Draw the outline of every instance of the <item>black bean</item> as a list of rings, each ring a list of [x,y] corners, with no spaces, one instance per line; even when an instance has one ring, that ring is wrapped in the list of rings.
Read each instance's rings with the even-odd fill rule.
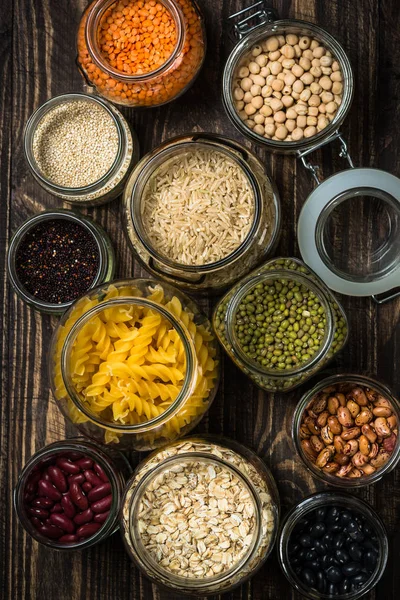
[[[339,590],[340,593],[343,594],[347,593],[350,591],[351,587],[351,583],[349,579],[344,579],[340,585]]]
[[[326,507],[320,507],[322,508],[318,508],[315,512],[316,520],[319,521],[324,521],[326,516],[327,511]]]
[[[342,549],[338,549],[335,551],[335,555],[336,561],[337,559],[340,564],[345,564],[351,561],[350,557],[348,553]]]
[[[345,534],[341,533],[337,533],[339,534],[336,534],[333,541],[333,545],[335,549],[339,549],[342,548],[345,543],[346,538]]]
[[[360,528],[359,525],[356,520],[352,519],[352,520],[348,522],[347,527],[347,532],[350,534],[355,531],[359,531]]]
[[[326,520],[329,525],[336,523],[338,521],[340,514],[340,512],[338,508],[336,507],[331,507],[328,511],[327,517]]]
[[[288,546],[290,547],[288,549],[289,555],[296,554],[300,549],[300,545],[297,543],[294,544]]]
[[[377,562],[377,555],[374,551],[370,550],[368,550],[364,555],[364,563],[369,572],[371,572],[375,569]]]
[[[342,523],[347,524],[351,519],[352,521],[352,513],[346,510],[344,511],[343,511],[341,515],[341,519],[340,519]]]
[[[324,574],[321,570],[316,573],[316,585],[317,589],[320,593],[324,593],[327,586],[327,582],[325,578]]]
[[[307,550],[306,548],[302,548],[298,554],[298,558],[299,557],[301,561],[304,561],[306,556]]]
[[[357,562],[351,562],[342,566],[342,571],[346,576],[351,577],[352,577],[358,574],[361,570],[361,564]]]
[[[314,572],[310,569],[304,568],[301,573],[301,577],[304,583],[309,586],[314,588],[316,584],[316,580]]]
[[[326,554],[328,549],[327,547],[321,540],[317,539],[314,543],[314,548],[317,553],[321,555],[322,555]]]
[[[329,527],[329,531],[334,534],[341,533],[343,530],[343,525],[339,523],[335,523]]]
[[[370,526],[366,523],[362,526],[363,533],[368,537],[371,537],[373,534],[373,532]]]
[[[364,573],[360,573],[351,578],[352,585],[357,586],[355,587],[360,587],[370,579],[370,575]]]
[[[308,548],[312,546],[313,544],[313,542],[311,536],[308,534],[303,534],[299,539],[300,544],[304,547]]]
[[[317,522],[311,526],[310,533],[311,537],[315,539],[321,537],[325,534],[326,528],[325,524],[321,522]]]
[[[333,545],[333,535],[329,533],[328,533],[323,536],[322,541],[328,548],[331,548]]]
[[[318,556],[315,550],[311,549],[306,552],[305,558],[307,561],[311,561],[315,560]]]
[[[361,561],[363,553],[360,547],[357,543],[353,542],[348,546],[348,552],[351,558],[355,561]]]
[[[332,565],[327,569],[325,573],[328,580],[333,583],[338,583],[342,581],[343,577],[341,570],[335,566]]]
[[[327,588],[327,594],[331,596],[335,596],[338,595],[338,588],[336,584],[331,582],[329,582]]]
[[[369,550],[373,550],[373,551],[377,552],[378,542],[371,539],[370,540],[366,540],[363,545],[363,547]]]
[[[316,571],[320,569],[320,564],[318,560],[313,560],[311,561],[307,561],[302,565],[305,567],[314,571]]]
[[[351,533],[350,532],[350,537],[355,541],[359,543],[363,542],[365,538],[364,534],[360,531],[355,531]]]

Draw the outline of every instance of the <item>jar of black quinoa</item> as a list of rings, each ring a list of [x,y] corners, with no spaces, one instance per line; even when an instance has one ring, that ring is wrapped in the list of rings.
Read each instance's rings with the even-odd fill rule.
[[[388,555],[388,540],[385,528],[380,518],[370,505],[358,498],[343,493],[323,492],[309,496],[293,507],[283,522],[278,541],[278,556],[281,568],[291,585],[305,597],[314,600],[335,598],[339,600],[357,600],[369,592],[380,581],[386,566]]]
[[[26,220],[12,236],[8,252],[7,268],[10,282],[18,296],[32,307],[42,312],[52,314],[62,314],[78,298],[97,285],[110,281],[113,277],[115,268],[115,256],[109,237],[101,227],[88,218],[73,211],[64,209],[45,211]]]
[[[348,325],[345,313],[331,292],[315,274],[297,258],[277,258],[269,261],[238,282],[219,302],[213,315],[213,325],[220,342],[230,357],[244,373],[250,377],[258,386],[268,391],[288,391],[298,386],[326,365],[347,341]]]

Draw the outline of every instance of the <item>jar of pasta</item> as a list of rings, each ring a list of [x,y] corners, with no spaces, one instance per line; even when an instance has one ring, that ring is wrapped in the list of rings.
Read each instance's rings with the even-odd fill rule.
[[[128,553],[137,566],[154,582],[172,588],[175,592],[204,596],[226,592],[243,583],[262,566],[272,551],[277,534],[279,515],[279,498],[274,479],[265,464],[249,449],[231,440],[208,436],[184,438],[157,451],[140,464],[127,484],[122,502],[121,519],[121,531]]]
[[[95,288],[76,302],[63,317],[53,335],[50,354],[50,376],[52,391],[62,412],[85,435],[103,443],[144,450],[155,448],[184,435],[197,424],[214,399],[218,383],[219,373],[218,346],[208,319],[190,299],[171,286],[153,280],[133,279],[115,282]]]
[[[188,89],[197,75],[204,60],[206,43],[203,18],[197,4],[192,0],[94,0],[84,13],[79,26],[77,41],[78,56],[77,62],[88,84],[96,89],[99,94],[115,103],[130,106],[159,106],[176,98]]]

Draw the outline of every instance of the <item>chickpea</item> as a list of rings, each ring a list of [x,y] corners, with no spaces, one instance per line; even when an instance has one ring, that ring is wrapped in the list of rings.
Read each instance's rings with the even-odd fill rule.
[[[276,79],[276,76],[271,74],[272,75],[267,76],[266,81],[266,85],[267,85],[271,86],[272,82]]]
[[[334,97],[332,93],[327,91],[324,91],[321,95],[320,97],[323,103],[327,104],[328,103],[332,101],[333,101]]]
[[[332,68],[333,72],[340,71],[340,66],[338,62],[339,61],[333,61],[332,66],[331,64]]]
[[[242,90],[247,91],[249,91],[253,83],[253,82],[250,78],[246,77],[244,78],[243,78],[240,85],[241,85]]]
[[[276,76],[282,71],[282,66],[280,62],[279,61],[275,61],[270,64],[271,75],[272,74]]]
[[[261,68],[260,73],[259,75],[265,78],[270,75],[270,70],[268,66],[266,66]]]
[[[239,70],[238,72],[238,76],[243,79],[244,78],[248,77],[249,73],[249,69],[245,66],[242,66]]]
[[[293,132],[296,127],[296,121],[292,119],[287,119],[285,123],[285,125],[290,133]]]
[[[311,43],[311,42],[310,38],[306,36],[302,36],[299,41],[299,45],[302,50],[305,50],[309,48]]]
[[[288,130],[285,125],[279,125],[276,130],[275,134],[278,140],[283,140],[287,137],[288,133]]]
[[[274,118],[275,122],[280,123],[284,123],[286,120],[286,115],[284,111],[279,111],[274,114]]]
[[[298,100],[300,98],[300,94],[298,92],[292,91],[292,98],[293,96],[294,100]]]
[[[250,62],[248,67],[250,72],[250,73],[254,74],[258,74],[260,71],[260,65],[259,65],[255,62]]]
[[[257,45],[253,47],[252,52],[252,56],[256,57],[260,55],[262,51],[262,49],[260,45]]]
[[[275,135],[276,128],[274,124],[270,123],[269,123],[265,126],[264,130],[266,135],[271,136]]]
[[[304,83],[300,80],[296,80],[293,85],[292,87],[293,91],[301,94],[304,88]]]
[[[303,57],[308,59],[311,62],[315,58],[313,54],[312,50],[308,49],[303,52]]]
[[[291,73],[289,73],[285,75],[285,80],[284,78],[285,85],[292,86],[295,81],[296,81],[296,77],[295,74]]]
[[[266,39],[262,44],[262,47],[264,51],[274,51],[278,49],[279,47],[279,42],[276,36],[272,36]]]
[[[235,103],[235,107],[238,112],[242,110],[244,110],[243,109],[245,105],[244,101],[240,100],[242,101],[238,101]]]
[[[300,79],[305,85],[310,85],[314,80],[314,76],[309,72],[307,72],[303,74]]]
[[[319,95],[322,91],[322,87],[316,82],[312,82],[310,85],[310,89],[312,94],[316,94]]]
[[[275,79],[272,83],[272,88],[274,91],[281,92],[284,87],[284,83],[283,81],[279,79]]]
[[[275,112],[281,111],[283,108],[283,103],[279,100],[281,99],[273,98],[271,101],[270,105],[271,109]]]
[[[334,100],[339,107],[340,105],[342,101],[342,100],[341,96],[335,95],[334,98]]]
[[[259,95],[259,96],[254,97],[251,102],[251,104],[254,108],[258,110],[263,106],[264,102],[263,98]]]
[[[299,127],[303,129],[305,128],[307,123],[306,122],[306,116],[304,115],[299,115],[296,120],[297,127]]]
[[[253,128],[255,124],[254,121],[250,119],[246,119],[245,122],[245,123],[250,129],[254,129]]]
[[[260,114],[265,117],[267,117],[271,116],[273,112],[270,106],[264,104],[264,106],[262,106],[260,110]]]
[[[329,67],[332,65],[333,61],[333,59],[329,56],[325,55],[327,56],[322,56],[320,60],[322,66],[325,67]]]
[[[308,109],[306,108],[308,107],[301,104],[296,104],[295,107],[294,107],[297,113],[297,114],[302,116],[307,114]]]
[[[297,44],[299,40],[298,36],[294,34],[287,34],[285,40],[286,38],[286,43],[291,45],[293,46]]]
[[[291,107],[286,111],[286,115],[289,120],[296,120],[298,115],[295,109]]]
[[[278,91],[273,91],[272,95],[276,98],[280,100],[281,100],[282,96],[282,93]]]
[[[319,58],[319,59],[325,55],[326,51],[326,49],[325,48],[321,46],[316,46],[318,47],[312,48],[314,57]]]
[[[294,141],[298,141],[300,140],[304,137],[304,133],[303,128],[300,127],[296,127],[293,131],[291,135],[291,136]]]
[[[244,95],[244,91],[239,87],[236,87],[233,92],[234,99],[239,101],[242,100],[243,100]]]
[[[326,106],[326,112],[329,114],[327,115],[332,114],[336,112],[338,108],[338,105],[335,103],[337,102],[331,101],[333,102],[329,102]],[[329,119],[329,116],[328,117]]]
[[[279,58],[281,58],[281,54],[280,50],[276,50],[278,51],[272,52],[269,55],[269,60],[272,62],[279,61]]]
[[[320,67],[321,65],[321,61],[317,58],[313,58],[311,61],[312,68],[313,67]]]
[[[259,96],[261,93],[261,86],[259,85],[253,84],[251,87],[250,92],[253,97],[255,96]]]
[[[343,87],[342,83],[338,81],[334,81],[332,86],[332,90],[333,94],[338,95],[340,95],[341,94],[343,90]]]
[[[301,64],[295,64],[292,68],[292,73],[296,78],[300,78],[303,74],[304,73],[304,69],[299,65]]]
[[[340,71],[333,71],[331,75],[330,74],[330,78],[333,82],[338,81],[342,81],[342,75]]]
[[[327,76],[323,76],[319,81],[319,83],[324,90],[330,90],[332,87],[332,80]]]
[[[261,67],[267,66],[266,65],[268,61],[268,57],[264,54],[258,53],[260,54],[256,56],[255,62]]]
[[[287,108],[291,107],[294,104],[294,100],[291,94],[286,96],[284,95],[281,100],[284,106]]]
[[[316,117],[312,116],[307,116],[307,118],[306,122],[307,126],[316,126],[318,121]]]
[[[326,112],[326,105],[322,103],[321,103],[318,108],[319,112],[325,114]]]
[[[313,107],[317,107],[319,106],[321,102],[321,98],[317,95],[311,95],[311,96],[308,101],[308,104]]]
[[[292,90],[291,86],[284,86],[284,88],[282,90],[282,95],[288,97],[291,95]]]
[[[282,35],[278,35],[277,37],[280,47],[282,47],[285,43],[286,41],[284,36]]]
[[[309,71],[311,67],[311,63],[309,59],[308,58],[304,58],[304,54],[302,58],[300,58],[299,63],[300,67],[305,71]]]
[[[260,112],[256,114],[255,113],[254,120],[257,125],[258,124],[264,124],[265,120],[265,118]]]
[[[261,124],[256,124],[254,127],[254,132],[260,135],[264,135],[264,126]]]
[[[266,85],[262,87],[261,94],[264,98],[271,96],[272,92],[273,91],[271,86],[270,85]]]
[[[247,115],[245,111],[243,110],[239,112],[239,116],[244,122],[247,118]]]
[[[313,66],[310,70],[310,72],[313,76],[313,77],[317,78],[321,76],[322,75],[322,71],[320,67]]]
[[[257,109],[256,110],[255,106],[251,103],[248,104],[247,103],[244,109],[246,115],[250,116],[254,114],[255,114]]]
[[[308,111],[308,115],[311,116],[318,117],[319,113],[318,107],[314,106],[309,106]]]
[[[254,75],[253,78],[252,78],[255,85],[258,85],[262,87],[264,86],[266,82],[264,77],[260,75]]]
[[[272,116],[270,116],[265,118],[265,125],[270,124],[274,124],[275,126],[275,122]]]
[[[296,64],[294,59],[290,58],[286,58],[282,61],[282,65],[284,69],[292,69],[292,67]]]
[[[332,54],[330,50],[327,50],[325,56],[332,57]]]
[[[314,126],[309,126],[305,128],[304,133],[304,137],[309,138],[313,136],[317,133],[316,127]]]
[[[293,46],[286,44],[281,48],[281,52],[286,58],[291,59],[295,56],[295,54]]]
[[[300,95],[300,100],[303,102],[308,102],[311,96],[311,92],[310,89],[307,88],[303,90]]]
[[[277,79],[283,81],[284,83],[284,79],[286,74],[283,72],[282,72],[277,75]]]
[[[321,130],[325,128],[329,123],[328,119],[324,116],[321,116],[318,118],[317,127],[320,131]]]
[[[329,77],[332,73],[332,69],[329,67],[321,67],[321,70],[323,75],[328,75]]]
[[[244,94],[244,101],[246,104],[251,102],[253,98],[253,96],[251,92],[249,91]]]
[[[302,51],[298,43],[294,47],[295,52],[295,56],[298,58],[300,58],[302,55]]]

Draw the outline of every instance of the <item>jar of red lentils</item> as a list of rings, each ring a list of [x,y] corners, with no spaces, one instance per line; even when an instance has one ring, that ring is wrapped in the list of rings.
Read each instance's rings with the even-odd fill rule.
[[[96,89],[97,93],[115,103],[130,106],[158,106],[171,101],[187,90],[197,75],[204,60],[206,44],[203,18],[196,3],[192,0],[94,0],[84,13],[79,26],[77,41],[78,54],[77,61],[88,84]]]

